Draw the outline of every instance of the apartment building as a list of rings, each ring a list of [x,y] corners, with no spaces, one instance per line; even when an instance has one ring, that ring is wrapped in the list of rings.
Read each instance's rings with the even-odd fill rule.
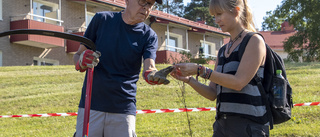
[[[124,0],[0,0],[0,32],[18,29],[39,29],[63,32],[79,35],[83,35],[87,26],[96,12],[103,11],[120,11],[124,9],[126,5]],[[162,12],[155,10],[145,22],[148,25],[157,33],[159,42],[156,63],[171,63],[181,59],[181,51],[189,52],[195,58],[199,58],[199,51],[203,51],[204,58],[215,58],[220,47],[223,46],[223,39],[230,35],[223,32],[217,28],[206,25],[202,23],[192,21]],[[36,65],[69,65],[73,64],[72,57],[77,50],[80,44],[79,42],[52,37],[35,35],[21,34],[0,38],[0,66],[13,66]]]

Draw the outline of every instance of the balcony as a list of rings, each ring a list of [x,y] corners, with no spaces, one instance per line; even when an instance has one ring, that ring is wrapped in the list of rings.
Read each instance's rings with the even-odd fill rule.
[[[64,39],[46,36],[34,35],[23,34],[20,34],[16,35],[12,35],[10,38],[10,42],[19,44],[24,45],[36,47],[41,48],[47,48],[64,47]],[[33,20],[29,19],[22,19],[24,20],[19,20],[11,21],[10,24],[10,30],[23,29],[36,29],[49,30],[53,31],[64,32],[64,28],[61,26],[47,23]]]
[[[155,62],[157,64],[170,64],[182,62],[189,61],[189,59],[184,55],[177,52],[172,51],[168,50],[164,50],[160,51],[157,51],[156,54],[157,56]]]
[[[71,54],[75,54],[77,51],[80,45],[80,42],[78,42],[70,40],[66,40],[66,52]],[[75,33],[71,33],[76,35],[83,36],[84,34],[84,32],[73,32]]]

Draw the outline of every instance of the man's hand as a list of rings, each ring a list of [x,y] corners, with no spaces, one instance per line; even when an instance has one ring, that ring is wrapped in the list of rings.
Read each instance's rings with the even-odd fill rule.
[[[170,83],[170,81],[166,78],[168,74],[172,71],[174,67],[172,66],[170,66],[166,68],[159,71],[156,70],[148,71],[145,72],[144,75],[146,82],[152,85],[158,84],[156,85],[164,84],[166,85]]]
[[[99,62],[99,58],[101,55],[102,54],[98,51],[95,52],[91,50],[86,49],[88,50],[86,50],[82,52],[78,61],[76,65],[76,70],[80,70],[78,71],[83,72],[89,67],[90,68],[96,67]]]

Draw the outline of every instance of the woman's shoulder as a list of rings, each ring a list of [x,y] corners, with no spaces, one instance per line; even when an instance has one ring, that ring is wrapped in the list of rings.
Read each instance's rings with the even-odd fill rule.
[[[263,34],[261,34],[257,32],[254,33],[256,34],[253,34],[250,40],[258,42],[263,42],[264,44],[264,39],[262,35]],[[249,40],[249,42],[250,42],[250,41]]]
[[[264,39],[262,35],[258,33],[254,33],[256,34],[253,34],[251,38],[250,38],[248,42],[248,46],[252,45],[251,46],[259,45],[264,46],[265,44],[265,43]],[[250,33],[249,31],[248,33]]]

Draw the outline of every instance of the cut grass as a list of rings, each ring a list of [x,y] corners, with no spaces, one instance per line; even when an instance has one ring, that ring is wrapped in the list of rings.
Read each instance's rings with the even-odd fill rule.
[[[0,67],[0,115],[31,114],[76,112],[80,97],[84,74],[75,71],[73,66],[18,66],[14,67]],[[72,136],[75,130],[76,117],[71,117],[17,118],[0,118],[0,136],[21,136],[25,137],[32,136],[51,136],[62,137]],[[182,137],[189,136],[189,132],[188,121],[185,113],[162,113],[158,114],[137,114],[136,128],[138,136],[143,137],[155,136],[162,137]],[[320,65],[319,63],[294,63],[290,64],[286,64],[288,78],[293,88],[293,95],[294,103],[315,102],[320,101]],[[177,108],[184,108],[182,100],[180,87],[183,84],[169,77],[172,82],[168,85],[152,86],[146,83],[142,78],[138,81],[137,102],[137,110],[148,109]],[[303,136],[316,137],[320,136],[320,106],[306,106],[304,107],[294,107],[292,113],[292,119],[285,123],[275,126],[271,132],[271,136],[283,136],[298,137]],[[191,124],[192,133],[194,137],[208,137],[212,136],[212,124],[214,123],[215,111],[205,111],[203,112],[188,112],[189,117]],[[215,101],[210,101],[204,98],[194,91],[190,86],[185,85],[185,97],[187,108],[210,107],[215,107]],[[164,68],[168,65],[157,64],[158,69]],[[205,83],[205,81],[200,82]]]

